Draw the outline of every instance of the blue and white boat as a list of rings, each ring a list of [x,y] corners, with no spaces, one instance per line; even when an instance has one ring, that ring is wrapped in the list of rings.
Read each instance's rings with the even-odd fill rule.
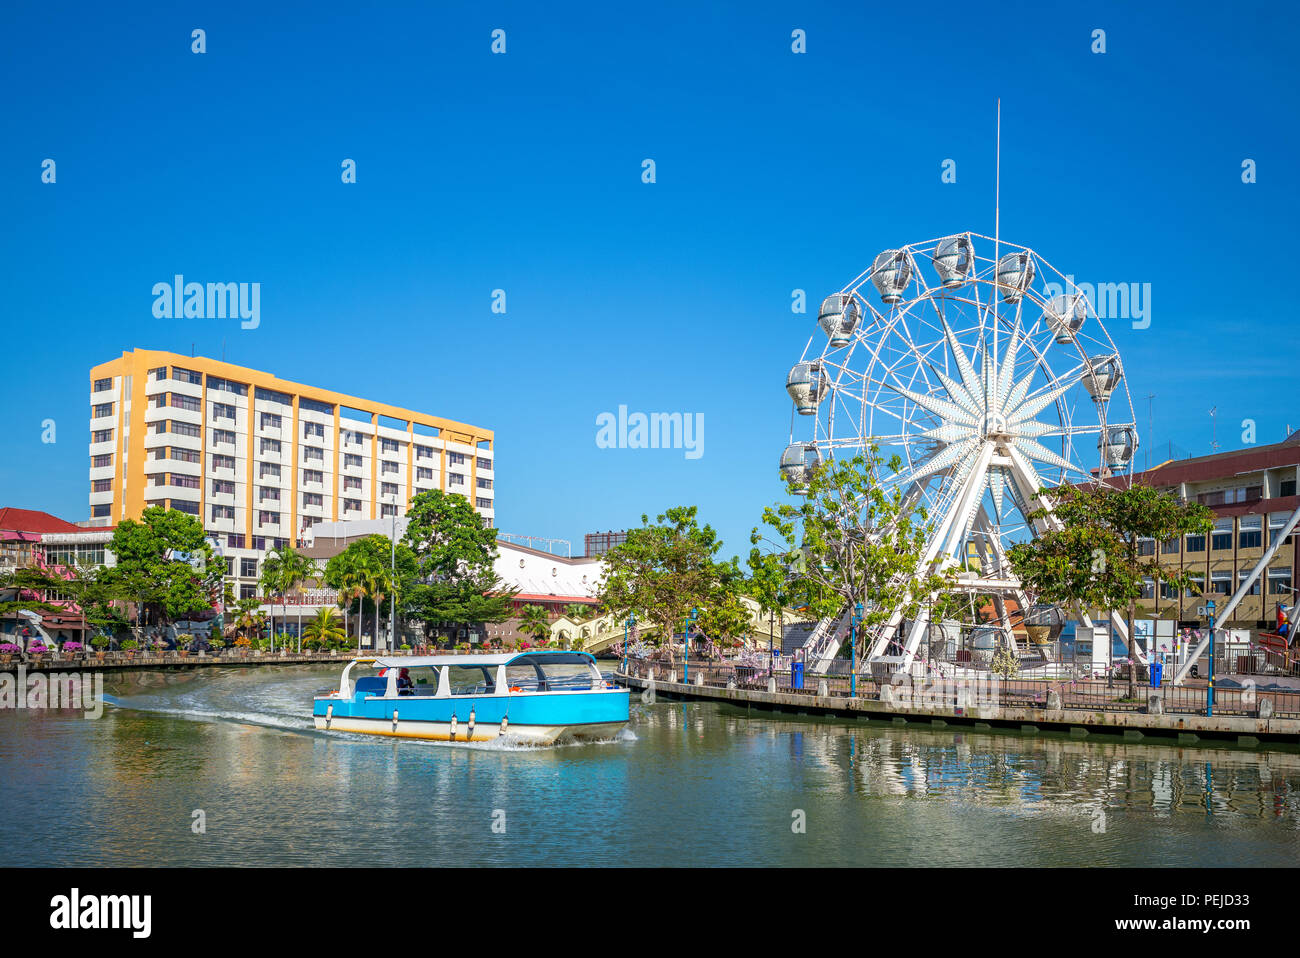
[[[316,729],[455,742],[486,742],[508,735],[517,741],[545,745],[567,741],[611,738],[626,725],[629,717],[629,691],[605,680],[591,654],[571,651],[527,651],[507,654],[356,657],[344,668],[338,690],[315,696],[313,710]],[[355,673],[367,667],[380,670],[379,675]]]

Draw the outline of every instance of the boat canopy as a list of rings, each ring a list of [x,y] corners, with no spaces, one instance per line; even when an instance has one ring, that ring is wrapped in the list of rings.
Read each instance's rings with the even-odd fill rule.
[[[359,657],[352,660],[352,664],[372,663],[375,668],[407,668],[451,666],[456,667],[488,667],[513,664],[594,664],[596,660],[590,653],[574,651],[527,650],[522,652],[487,654],[458,654],[419,656],[379,657]]]

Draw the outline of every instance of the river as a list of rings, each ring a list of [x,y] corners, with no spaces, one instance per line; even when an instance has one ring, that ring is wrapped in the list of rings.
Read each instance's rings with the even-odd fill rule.
[[[404,865],[408,866],[551,865],[843,866],[1294,865],[1300,858],[1300,754],[892,727],[840,720],[780,717],[714,704],[634,701],[628,730],[608,742],[547,748],[454,745],[390,740],[314,730],[309,719],[311,694],[336,682],[338,668],[303,666],[132,673],[107,683],[111,703],[97,721],[69,711],[0,711],[0,865]]]

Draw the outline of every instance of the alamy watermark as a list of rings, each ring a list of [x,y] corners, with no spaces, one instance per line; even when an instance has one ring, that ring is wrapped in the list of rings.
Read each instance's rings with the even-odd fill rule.
[[[0,709],[81,709],[87,719],[97,719],[103,715],[103,674],[98,672],[75,673],[71,672],[46,673],[40,672],[28,675],[25,665],[19,664],[16,673],[0,672]]]
[[[686,459],[702,458],[704,441],[704,413],[657,412],[653,413],[633,412],[629,414],[627,405],[619,405],[617,414],[603,411],[596,416],[596,445],[603,449],[684,449]]]
[[[1132,329],[1147,329],[1151,323],[1151,283],[1100,283],[1096,284],[1075,282],[1073,275],[1065,275],[1067,285],[1063,288],[1060,283],[1050,282],[1045,283],[1045,295],[1049,300],[1066,292],[1077,292],[1083,294],[1092,305],[1098,319],[1132,319]]]
[[[241,318],[242,329],[256,329],[260,323],[260,282],[210,283],[185,282],[182,274],[176,274],[172,283],[163,282],[155,283],[151,290],[154,297],[153,316],[162,319],[180,318],[211,319]]]

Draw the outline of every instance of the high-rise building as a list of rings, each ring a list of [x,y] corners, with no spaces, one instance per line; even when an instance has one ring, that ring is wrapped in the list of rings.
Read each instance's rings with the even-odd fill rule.
[[[267,550],[300,540],[305,529],[319,522],[379,518],[404,514],[412,496],[431,488],[464,495],[491,524],[494,517],[494,442],[491,430],[276,378],[271,374],[211,359],[137,348],[90,370],[90,525],[111,525],[125,518],[139,518],[144,508],[155,505],[178,509],[198,517],[216,542],[241,595],[253,595],[261,558]]]

